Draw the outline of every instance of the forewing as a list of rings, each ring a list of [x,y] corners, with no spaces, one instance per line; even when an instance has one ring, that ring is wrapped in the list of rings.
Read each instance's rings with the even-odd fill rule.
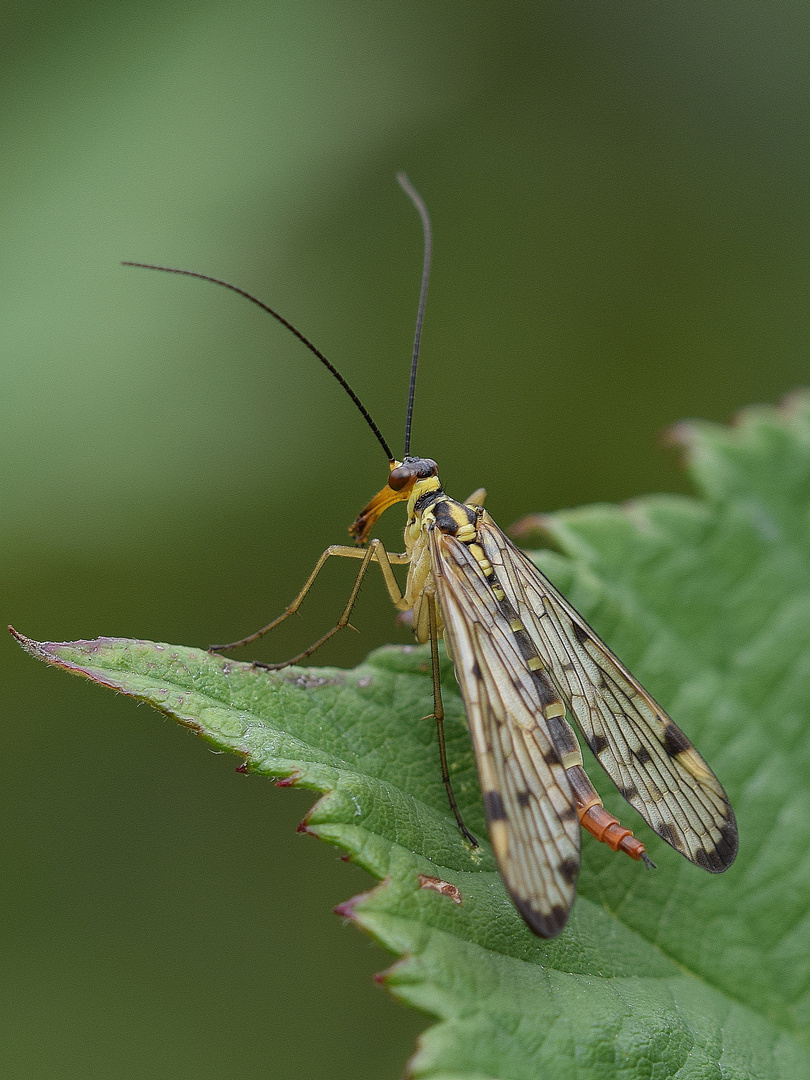
[[[434,578],[449,647],[465,706],[479,772],[491,842],[503,880],[518,910],[532,929],[543,937],[554,937],[563,929],[573,903],[580,858],[580,826],[570,785],[536,702],[535,692],[525,662],[516,651],[509,627],[478,564],[463,544],[434,528],[430,538]]]
[[[479,525],[479,539],[506,595],[529,630],[554,682],[579,726],[591,750],[620,791],[656,833],[693,862],[712,872],[721,872],[733,862],[737,851],[736,820],[723,787],[683,733],[542,573],[486,515]]]

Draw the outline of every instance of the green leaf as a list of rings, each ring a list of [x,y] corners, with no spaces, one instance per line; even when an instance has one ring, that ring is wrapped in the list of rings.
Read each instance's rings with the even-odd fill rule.
[[[740,828],[740,856],[726,875],[710,876],[656,840],[595,767],[591,772],[608,805],[642,837],[660,868],[653,874],[585,837],[580,891],[569,926],[557,941],[541,941],[529,932],[506,897],[486,841],[475,770],[459,697],[445,659],[448,748],[456,791],[466,820],[483,840],[475,854],[463,843],[445,802],[432,723],[418,721],[432,710],[429,655],[421,648],[384,647],[355,670],[293,669],[271,674],[193,649],[108,638],[64,644],[20,641],[35,656],[143,701],[192,728],[215,746],[243,755],[249,770],[324,793],[302,826],[346,852],[382,883],[338,908],[401,958],[382,978],[396,996],[440,1018],[425,1034],[411,1063],[412,1075],[440,1080],[512,1080],[664,1077],[791,1080],[810,1075],[810,600],[810,395],[801,393],[780,409],[751,408],[732,429],[697,423],[677,431],[701,497],[648,497],[621,508],[601,506],[523,521],[521,532],[539,526],[560,551],[537,553],[538,563],[675,717],[719,775],[735,804]]]

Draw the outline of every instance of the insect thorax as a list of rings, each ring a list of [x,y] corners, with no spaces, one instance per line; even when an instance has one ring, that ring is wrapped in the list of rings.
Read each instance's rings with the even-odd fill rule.
[[[426,530],[435,528],[468,544],[476,539],[477,531],[477,515],[476,510],[451,498],[442,489],[439,478],[435,476],[415,483],[408,501],[408,519],[405,531],[405,541],[408,552],[413,555],[421,539],[426,536]]]
[[[409,516],[405,531],[405,542],[410,561],[406,598],[414,609],[414,631],[419,641],[423,643],[430,639],[427,615],[423,603],[425,596],[436,594],[430,548],[430,532],[435,529],[465,544],[478,562],[483,573],[487,576],[492,575],[492,569],[481,547],[477,542],[477,522],[481,511],[477,508],[460,503],[444,493],[438,477],[434,476],[416,482],[408,503]],[[439,605],[438,610],[438,636],[443,636],[443,621]]]

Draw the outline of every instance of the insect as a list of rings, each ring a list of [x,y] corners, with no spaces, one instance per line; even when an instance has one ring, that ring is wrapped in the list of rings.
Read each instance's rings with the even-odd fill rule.
[[[737,827],[725,790],[687,738],[562,595],[495,523],[484,507],[484,490],[459,503],[443,491],[435,460],[409,454],[418,356],[431,257],[431,228],[425,204],[403,173],[397,178],[421,216],[426,244],[408,398],[404,455],[398,461],[368,411],[340,373],[311,342],[266,304],[233,285],[195,272],[135,263],[126,264],[202,278],[236,291],[274,316],[315,354],[349,394],[388,456],[388,481],[349,527],[356,546],[332,545],[321,556],[300,593],[278,618],[244,639],[210,648],[216,653],[240,647],[263,636],[297,611],[325,562],[332,556],[361,559],[354,586],[338,623],[303,652],[282,664],[255,663],[271,671],[302,661],[347,624],[364,576],[373,562],[379,565],[393,604],[411,615],[417,641],[430,644],[442,776],[452,811],[469,844],[478,844],[463,822],[452,788],[444,742],[438,642],[443,637],[461,690],[480,778],[490,839],[501,875],[515,906],[532,931],[545,938],[556,937],[564,927],[572,907],[580,863],[581,827],[606,844],[652,866],[642,843],[604,808],[584,769],[578,740],[567,718],[573,718],[593,754],[626,799],[658,835],[692,862],[715,874],[728,868],[737,854]],[[408,502],[404,553],[390,553],[371,533],[381,513],[398,502]],[[404,593],[394,575],[394,565],[409,566]]]

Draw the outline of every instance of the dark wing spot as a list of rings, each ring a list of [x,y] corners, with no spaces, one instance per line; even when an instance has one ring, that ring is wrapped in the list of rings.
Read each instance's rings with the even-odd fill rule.
[[[652,760],[652,756],[645,747],[642,746],[637,749],[633,750],[633,755],[640,764],[647,764]]]
[[[532,798],[531,793],[527,790],[522,790],[517,792],[517,802],[520,807],[525,808],[529,806]]]
[[[527,660],[537,655],[536,649],[529,635],[525,629],[519,629],[513,632],[515,641],[524,660]]]
[[[627,801],[632,803],[633,800],[638,798],[638,790],[636,786],[632,784],[629,784],[624,787],[619,789],[620,793]]]
[[[562,860],[558,867],[558,871],[568,885],[574,885],[578,877],[579,865],[579,861],[574,858],[567,858]]]
[[[702,848],[697,850],[692,861],[697,865],[713,873],[719,872],[725,868],[720,862],[715,852],[708,852]]]
[[[692,744],[678,727],[670,721],[665,724],[663,740],[666,751],[671,758],[682,752],[692,749]]]
[[[553,746],[549,746],[548,750],[543,753],[544,762],[550,766],[560,765],[560,757],[556,750]]]
[[[569,805],[559,811],[559,817],[561,822],[566,823],[578,820],[578,814],[576,809],[573,805]]]
[[[608,748],[609,744],[607,738],[603,735],[596,733],[589,742],[589,746],[594,755],[598,756],[604,752]]]
[[[558,753],[563,754],[578,750],[579,747],[573,732],[565,720],[558,716],[547,716],[546,721],[549,734]]]
[[[541,706],[545,707],[551,704],[555,704],[560,701],[560,697],[549,676],[546,672],[540,669],[532,669],[531,673]]]
[[[496,791],[489,791],[483,793],[483,801],[487,820],[491,822],[507,820],[507,816],[502,798],[500,792]]]
[[[591,640],[591,636],[585,628],[574,622],[572,625],[573,632],[576,639],[580,645],[583,645]]]
[[[672,826],[665,822],[663,822],[655,828],[656,833],[669,844],[677,850],[681,850],[680,841],[677,832]]]
[[[483,676],[481,667],[477,660],[474,660],[472,667],[472,673],[473,677],[477,680],[481,680]]]
[[[731,810],[728,823],[721,829],[721,844],[718,845],[718,851],[722,843],[726,845],[730,852],[732,860],[736,856],[738,849],[738,836],[736,820]]]
[[[722,872],[729,867],[737,855],[738,847],[738,837],[736,823],[732,815],[731,819],[721,830],[721,834],[711,858],[711,864],[705,868],[714,873]]]
[[[553,906],[548,913],[539,912],[527,901],[513,894],[512,900],[519,913],[532,931],[540,937],[553,938],[559,935],[566,923],[571,910],[560,905]]]

